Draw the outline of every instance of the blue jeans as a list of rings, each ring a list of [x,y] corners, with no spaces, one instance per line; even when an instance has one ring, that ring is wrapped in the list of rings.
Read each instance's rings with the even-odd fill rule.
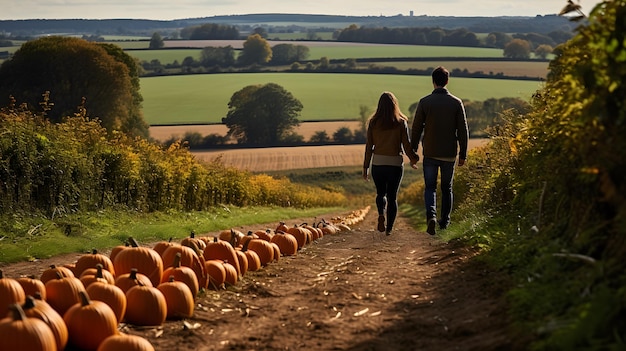
[[[397,196],[403,175],[403,166],[372,165],[371,174],[373,180],[376,187],[376,203],[379,216],[380,215],[384,215],[386,210],[387,217],[386,228],[387,231],[391,231],[396,218],[398,209]]]
[[[424,158],[423,163],[423,170],[425,186],[424,193],[424,197],[427,221],[432,218],[437,218],[437,201],[436,197],[438,174],[441,169],[441,215],[438,223],[443,227],[447,226],[450,222],[450,218],[453,202],[453,193],[452,189],[455,166],[455,162],[448,162],[430,158]]]

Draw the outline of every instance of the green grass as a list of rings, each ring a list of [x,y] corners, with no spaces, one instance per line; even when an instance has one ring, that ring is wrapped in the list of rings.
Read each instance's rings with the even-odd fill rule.
[[[402,45],[368,44],[364,45],[354,45],[350,43],[343,43],[346,45],[337,45],[337,42],[312,42],[308,45],[306,41],[293,41],[292,45],[299,45],[309,46],[309,54],[308,60],[319,60],[322,56],[329,59],[370,58],[420,57],[464,57],[487,58],[502,58],[502,49],[457,47]],[[157,58],[163,64],[171,63],[175,60],[181,62],[185,57],[191,56],[199,60],[201,48],[144,50],[131,50],[135,49],[147,49],[150,42],[144,41],[113,42],[127,51],[128,54],[141,60],[149,62]],[[270,45],[276,45],[270,40]]]
[[[356,46],[349,43],[342,46],[332,45],[337,43],[332,43],[327,46],[310,46],[310,52],[309,59],[316,60],[322,57],[328,57],[329,59],[368,58],[405,58],[428,57],[466,57],[489,58],[503,58],[503,53],[502,49],[460,47],[434,46],[402,45],[395,45],[373,44],[365,46],[361,45]]]
[[[353,120],[358,118],[360,105],[368,106],[373,112],[382,91],[392,91],[398,98],[402,109],[406,114],[409,106],[433,90],[430,76],[351,74],[268,73],[244,74],[239,73],[154,77],[141,79],[141,92],[144,98],[143,109],[146,121],[151,125],[168,124],[188,124],[221,123],[221,119],[226,116],[228,109],[227,104],[234,93],[248,85],[274,83],[279,84],[301,101],[304,107],[300,116],[300,121],[327,120]],[[527,99],[540,87],[537,81],[524,81],[489,79],[451,78],[449,88],[452,93],[465,100],[483,101],[489,98],[516,97]]]
[[[344,213],[350,210],[342,208],[321,208],[303,209],[272,207],[258,207],[246,208],[224,207],[205,212],[176,212],[143,214],[130,211],[104,211],[59,217],[53,220],[42,217],[30,216],[22,218],[3,218],[0,228],[0,264],[51,257],[65,253],[86,252],[95,249],[102,251],[122,244],[131,235],[141,243],[150,243],[171,238],[180,239],[189,235],[192,230],[199,235],[248,225],[274,223],[291,219],[312,217],[332,213]],[[65,230],[69,228],[69,236]]]

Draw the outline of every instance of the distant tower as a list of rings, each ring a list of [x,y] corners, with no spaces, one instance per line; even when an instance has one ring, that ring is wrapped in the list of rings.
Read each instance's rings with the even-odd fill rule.
[[[413,17],[414,16],[414,12],[412,9],[410,12],[410,16]]]

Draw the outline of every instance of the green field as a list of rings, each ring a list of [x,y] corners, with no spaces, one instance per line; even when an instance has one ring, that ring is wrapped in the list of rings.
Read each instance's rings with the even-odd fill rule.
[[[309,45],[305,42],[294,41],[292,45],[302,45],[309,46],[309,60],[317,60],[324,56],[329,59],[372,58],[445,57],[502,58],[502,49],[431,46],[399,45],[385,45],[381,44],[363,45],[356,45],[349,43],[340,46],[335,42],[326,44],[318,42],[313,42]],[[187,49],[130,50],[126,52],[130,55],[136,57],[140,60],[149,62],[157,58],[162,64],[172,63],[175,59],[181,62],[185,57],[190,56],[196,58],[200,57],[201,48],[196,49],[190,48]],[[148,47],[148,42],[122,42],[115,44],[127,49]],[[228,42],[224,42],[224,46],[228,45]],[[271,46],[275,44],[270,41]]]
[[[367,46],[346,44],[346,45],[339,46],[333,45],[325,46],[321,45],[317,46],[310,46],[310,52],[309,59],[318,59],[322,57],[327,57],[331,59],[366,58],[404,58],[452,57],[503,58],[503,51],[500,49],[482,48],[460,47],[432,46],[404,45],[394,45],[374,44]]]
[[[228,102],[233,94],[247,85],[273,83],[279,84],[301,101],[304,106],[300,117],[300,121],[329,120],[356,120],[359,115],[359,106],[366,105],[373,111],[376,107],[378,98],[383,91],[393,91],[398,98],[402,109],[407,114],[408,107],[432,90],[431,77],[425,76],[358,74],[256,73],[243,74],[239,73],[153,77],[141,79],[141,92],[144,98],[143,109],[146,121],[151,125],[172,124],[193,124],[220,123],[228,110]],[[449,87],[450,91],[464,100],[482,101],[490,98],[517,97],[528,99],[541,83],[534,81],[525,81],[490,79],[452,78]]]

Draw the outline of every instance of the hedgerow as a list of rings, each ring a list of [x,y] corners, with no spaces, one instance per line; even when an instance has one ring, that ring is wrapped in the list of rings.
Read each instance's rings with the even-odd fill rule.
[[[523,337],[532,339],[531,350],[620,350],[626,348],[626,193],[626,65],[626,0],[602,2],[592,11],[586,24],[579,27],[574,38],[557,49],[557,56],[550,64],[550,73],[544,87],[531,99],[532,111],[525,115],[506,115],[506,123],[491,131],[491,144],[487,148],[471,153],[467,166],[460,168],[455,183],[455,195],[460,198],[458,212],[481,219],[480,230],[469,232],[468,238],[482,244],[489,249],[487,257],[512,277],[513,287],[507,296],[513,317]]]
[[[63,213],[90,211],[107,208],[125,208],[145,212],[169,210],[203,210],[222,204],[239,206],[270,205],[301,207],[342,205],[346,200],[343,194],[295,185],[283,180],[259,176],[223,165],[219,159],[209,163],[197,161],[181,142],[164,147],[139,137],[133,138],[117,132],[107,132],[96,119],[90,119],[84,110],[60,123],[51,123],[45,117],[45,113],[36,114],[13,104],[0,111],[0,213],[35,212],[50,216]]]

